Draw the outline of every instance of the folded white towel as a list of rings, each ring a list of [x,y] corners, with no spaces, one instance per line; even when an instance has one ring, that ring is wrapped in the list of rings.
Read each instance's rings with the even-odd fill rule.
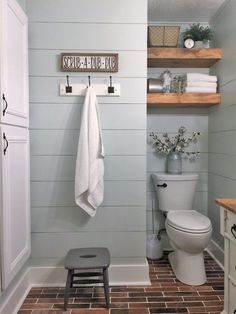
[[[217,83],[215,82],[194,81],[186,81],[185,84],[186,87],[200,87],[213,88],[217,88]]]
[[[217,82],[217,76],[212,76],[207,74],[197,73],[187,73],[186,76],[186,80],[189,81],[196,81]]]
[[[94,89],[88,86],[85,98],[81,120],[80,132],[78,146],[75,177],[75,200],[76,204],[86,211],[92,218],[95,214],[98,207],[103,202],[104,194],[104,150],[100,125],[100,121],[98,105],[96,95]]]
[[[190,93],[216,93],[216,88],[199,87],[198,87],[186,87],[185,90],[185,92]]]

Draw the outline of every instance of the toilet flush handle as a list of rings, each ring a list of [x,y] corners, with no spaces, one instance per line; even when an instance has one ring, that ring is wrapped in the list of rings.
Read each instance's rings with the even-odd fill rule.
[[[166,185],[168,184],[164,183],[160,185],[158,183],[157,187],[161,187],[166,188],[168,186]]]
[[[234,224],[231,228],[231,232],[234,237],[236,238],[236,224]]]

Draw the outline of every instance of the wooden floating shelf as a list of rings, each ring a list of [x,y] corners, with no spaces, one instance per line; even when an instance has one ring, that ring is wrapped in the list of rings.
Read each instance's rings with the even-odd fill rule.
[[[222,58],[222,50],[218,48],[191,49],[183,48],[148,48],[148,67],[153,67],[164,68],[168,67],[183,68],[209,68]]]
[[[185,93],[181,94],[169,93],[151,93],[147,94],[147,103],[149,108],[152,107],[203,107],[207,107],[220,104],[221,99],[221,95],[218,93]]]

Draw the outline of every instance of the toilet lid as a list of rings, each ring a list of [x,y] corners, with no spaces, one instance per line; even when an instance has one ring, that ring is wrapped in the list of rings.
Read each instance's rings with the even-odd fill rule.
[[[190,210],[188,211],[172,211],[168,213],[167,218],[167,223],[175,228],[185,231],[194,232],[204,232],[210,229],[211,229],[211,222],[209,218],[205,216],[194,210]]]

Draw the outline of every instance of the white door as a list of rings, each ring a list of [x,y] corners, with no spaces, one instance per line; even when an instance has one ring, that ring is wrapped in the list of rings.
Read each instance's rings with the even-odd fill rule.
[[[0,126],[1,140],[1,168],[1,193],[0,197],[1,205],[1,224],[0,229],[1,247],[2,289],[6,288],[28,258],[30,253],[30,222],[29,179],[29,131],[24,128],[9,126]]]
[[[1,94],[0,103],[1,103],[0,110],[0,122],[3,123],[28,127],[28,33],[27,18],[23,11],[16,0],[0,0],[0,68],[1,72],[0,87]]]

